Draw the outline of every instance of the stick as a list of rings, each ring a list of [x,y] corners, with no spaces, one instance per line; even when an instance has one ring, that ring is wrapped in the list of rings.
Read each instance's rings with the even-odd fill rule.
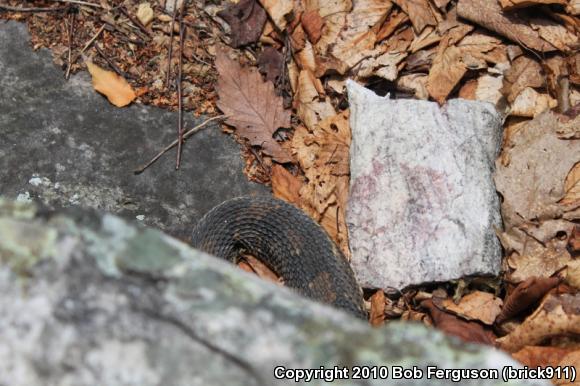
[[[155,162],[165,153],[178,144],[178,140],[174,140],[171,144],[168,145],[162,150],[146,164],[135,169],[133,174],[139,174],[141,173]],[[198,131],[210,122],[213,121],[227,118],[226,114],[210,118],[198,125],[187,131],[183,135],[183,140],[187,139],[187,138]]]
[[[104,7],[99,4],[96,4],[79,0],[53,0],[51,1],[59,2],[76,4],[80,5],[93,7],[103,9]]]
[[[174,0],[173,11],[172,20],[170,28],[170,37],[168,51],[168,60],[166,76],[166,89],[168,89],[170,84],[171,67],[172,51],[173,34],[174,27],[177,11],[176,6],[177,8],[177,0]]]
[[[82,54],[89,48],[103,31],[105,28],[105,24],[103,24],[99,30],[97,32],[85,45],[80,52],[76,54],[71,62],[75,63]]]
[[[70,19],[70,25],[68,33],[68,56],[67,60],[68,62],[66,71],[65,75],[65,79],[68,80],[70,76],[70,72],[72,67],[72,45],[74,26],[75,17],[75,13],[71,12],[69,17]]]
[[[54,8],[44,7],[24,8],[14,7],[6,5],[0,5],[0,11],[15,12],[56,12],[66,10],[70,7],[69,6],[55,7]]]
[[[183,116],[182,93],[182,73],[183,51],[183,45],[185,33],[185,26],[180,22],[180,53],[178,65],[177,89],[178,105],[178,145],[177,149],[176,170],[179,169],[181,158],[181,148],[183,141]]]
[[[119,7],[120,11],[128,18],[143,32],[151,39],[152,35],[142,23],[137,19],[132,16],[124,7]]]
[[[132,75],[123,71],[110,59],[106,56],[104,52],[100,49],[98,44],[95,44],[94,47],[97,52],[109,65],[117,74],[127,79],[135,79],[135,76]]]

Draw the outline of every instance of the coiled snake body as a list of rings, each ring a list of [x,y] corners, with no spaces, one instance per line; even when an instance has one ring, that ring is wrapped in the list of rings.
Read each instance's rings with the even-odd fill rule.
[[[344,256],[322,228],[301,210],[283,201],[269,197],[241,197],[226,201],[213,209],[202,218],[193,231],[192,242],[193,246],[215,256],[234,262],[239,256],[240,250],[245,250],[260,260],[284,280],[285,284],[306,297],[333,305],[362,318],[366,317],[363,305],[362,291],[358,285],[350,265]]]

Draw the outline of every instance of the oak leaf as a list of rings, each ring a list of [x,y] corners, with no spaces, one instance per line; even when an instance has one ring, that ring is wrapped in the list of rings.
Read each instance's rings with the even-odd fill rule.
[[[92,77],[93,88],[100,93],[106,96],[110,103],[118,107],[123,107],[131,103],[137,96],[133,89],[125,79],[113,72],[105,70],[87,60],[86,63],[88,70]]]
[[[281,163],[290,161],[290,156],[272,136],[279,127],[290,127],[290,112],[283,108],[283,99],[275,94],[274,87],[271,82],[264,82],[256,69],[241,67],[238,62],[230,59],[224,51],[219,50],[216,57],[215,64],[220,76],[217,87],[218,98],[217,107],[228,116],[225,123],[236,128],[239,135],[249,140],[250,144],[254,146],[261,146],[264,153],[272,156],[274,160]]]

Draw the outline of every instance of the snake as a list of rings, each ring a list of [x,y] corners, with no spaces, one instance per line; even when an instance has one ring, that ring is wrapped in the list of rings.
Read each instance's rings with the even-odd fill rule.
[[[302,210],[288,202],[269,196],[258,196],[254,197],[239,197],[227,200],[207,212],[194,228],[191,240],[193,247],[235,264],[240,259],[242,252],[246,252],[259,260],[282,279],[285,285],[301,295],[318,302],[328,304],[362,319],[366,319],[362,290],[358,284],[350,264],[341,251],[322,227]]]

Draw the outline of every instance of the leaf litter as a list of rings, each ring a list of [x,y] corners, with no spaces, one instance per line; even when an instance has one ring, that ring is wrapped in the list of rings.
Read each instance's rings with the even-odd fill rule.
[[[50,47],[56,64],[74,73],[90,66],[97,76],[113,79],[113,87],[94,86],[116,104],[145,103],[178,110],[175,84],[170,82],[182,60],[182,110],[214,116],[219,109],[228,116],[224,128],[240,141],[248,178],[271,185],[274,195],[297,205],[320,223],[348,256],[348,240],[344,212],[348,198],[350,130],[344,83],[349,77],[378,92],[396,98],[430,99],[442,104],[455,97],[491,102],[506,116],[502,152],[497,160],[495,181],[502,200],[503,229],[496,230],[505,250],[501,278],[469,278],[392,293],[369,288],[366,295],[371,324],[378,327],[396,319],[419,321],[469,341],[499,346],[528,366],[578,365],[580,361],[579,319],[580,256],[580,55],[580,8],[575,0],[397,0],[390,2],[371,0],[246,0],[223,2],[158,0],[143,4],[130,0],[119,6],[116,1],[102,0],[91,5],[74,5],[69,11],[77,13],[72,26],[68,10],[43,13],[0,11],[0,17],[25,21],[31,29],[33,48]],[[257,274],[276,280],[259,262],[249,256],[242,265]],[[182,35],[175,17],[183,5],[182,27],[187,33]],[[51,2],[39,0],[30,3],[39,7],[52,7]],[[7,0],[8,6],[21,7],[20,0]],[[85,53],[91,62],[77,60]],[[171,42],[183,50],[171,49]]]

